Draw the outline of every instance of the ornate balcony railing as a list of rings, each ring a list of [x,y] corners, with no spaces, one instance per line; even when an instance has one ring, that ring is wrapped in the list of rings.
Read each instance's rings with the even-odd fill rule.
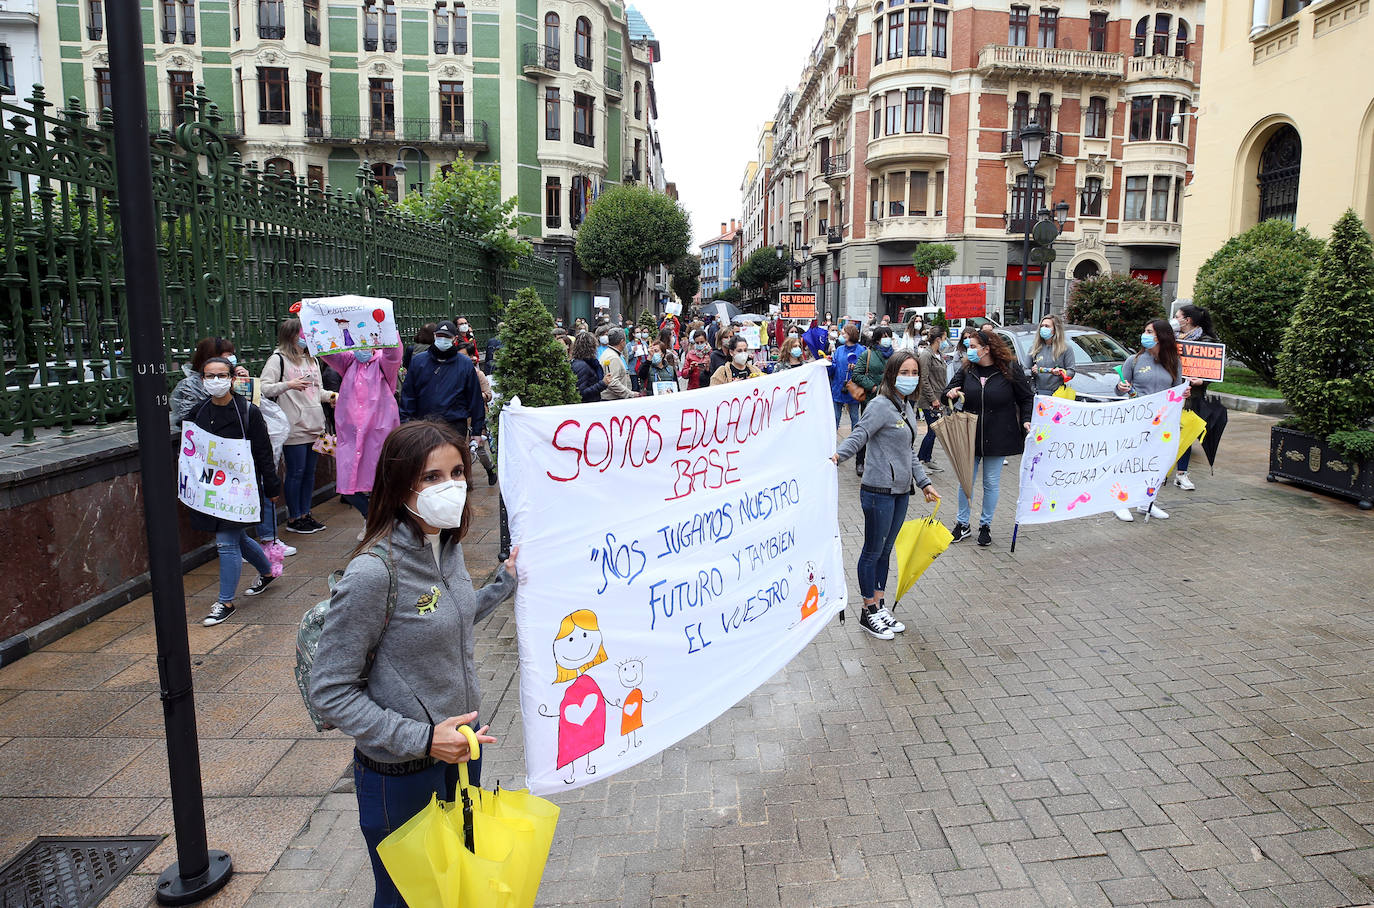
[[[980,49],[978,67],[983,72],[1001,71],[1021,74],[1040,73],[1052,75],[1070,74],[1120,79],[1124,77],[1124,58],[1122,54],[1061,48],[1047,48],[1005,45],[987,45]]]
[[[1042,149],[1042,154],[1051,154],[1063,157],[1063,134],[1059,132],[1047,132]],[[1002,154],[1019,153],[1022,149],[1022,144],[1018,130],[1004,130],[1002,137]]]
[[[311,124],[307,122],[307,138],[332,142],[354,143],[372,141],[450,145],[475,148],[487,148],[489,128],[486,120],[470,120],[462,121],[443,119],[355,116],[320,117],[313,136]]]
[[[537,43],[526,43],[522,49],[522,64],[526,71],[533,69],[554,72],[561,71],[561,52],[559,48]]]

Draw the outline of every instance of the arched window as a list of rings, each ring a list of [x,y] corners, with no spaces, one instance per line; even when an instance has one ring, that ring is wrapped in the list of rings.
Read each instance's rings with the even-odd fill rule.
[[[268,159],[264,165],[264,170],[275,172],[279,177],[288,178],[294,178],[294,169],[291,161],[282,157],[274,157]]]
[[[1259,221],[1275,218],[1295,224],[1301,164],[1301,141],[1298,133],[1292,126],[1284,124],[1269,139],[1261,152],[1257,176],[1259,188]]]
[[[1134,35],[1133,56],[1144,56],[1146,52],[1149,22],[1149,17],[1143,17],[1137,22]]]
[[[1175,48],[1175,56],[1184,57],[1187,55],[1187,51],[1189,40],[1189,27],[1185,20],[1179,19],[1177,23],[1177,30]]]
[[[578,67],[587,70],[592,70],[592,31],[590,21],[585,17],[579,17],[576,22],[575,39],[575,62]]]
[[[372,165],[372,173],[377,183],[392,201],[398,201],[398,183],[392,164],[379,162]]]
[[[635,81],[633,88],[633,103],[634,117],[637,121],[642,118],[642,87],[640,81]]]
[[[1085,259],[1073,268],[1073,278],[1077,280],[1082,280],[1095,277],[1100,273],[1100,267],[1096,261],[1089,259]]]
[[[1169,14],[1159,13],[1155,16],[1154,37],[1152,51],[1153,55],[1160,56],[1168,55],[1170,43],[1170,34],[1172,22],[1172,18]]]
[[[556,53],[560,46],[560,20],[559,15],[553,12],[546,13],[544,21],[544,42],[551,52]]]

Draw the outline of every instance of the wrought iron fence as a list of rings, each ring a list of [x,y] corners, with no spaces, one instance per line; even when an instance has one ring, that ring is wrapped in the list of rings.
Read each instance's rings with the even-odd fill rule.
[[[233,339],[239,361],[255,371],[266,360],[291,303],[303,297],[352,293],[392,298],[402,338],[410,338],[422,323],[464,315],[486,331],[495,329],[492,296],[507,298],[532,285],[550,305],[556,300],[557,278],[553,262],[531,253],[507,268],[493,263],[479,242],[444,225],[403,215],[378,197],[368,164],[360,165],[354,186],[306,187],[303,181],[241,161],[225,142],[222,119],[202,88],[194,90],[195,115],[150,140],[161,271],[161,307],[169,388],[200,338],[219,335]],[[33,438],[38,427],[117,421],[132,414],[132,385],[126,348],[127,324],[112,128],[108,110],[96,118],[76,105],[59,109],[38,89],[21,103],[0,103],[0,344],[5,366],[0,391],[0,434]]]

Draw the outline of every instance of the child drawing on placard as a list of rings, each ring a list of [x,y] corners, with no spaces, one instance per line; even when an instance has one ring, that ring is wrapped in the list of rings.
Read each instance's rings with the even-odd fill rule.
[[[619,680],[628,691],[623,702],[608,701],[622,710],[620,734],[624,737],[624,747],[618,754],[623,757],[631,747],[639,747],[641,743],[638,732],[644,726],[643,713],[643,705],[654,700],[658,694],[657,690],[646,698],[640,686],[644,677],[643,661],[639,659],[629,659],[618,664],[617,669]]]
[[[607,657],[595,612],[582,608],[567,615],[562,621],[553,642],[553,653],[556,666],[556,684],[572,681],[563,697],[557,713],[546,712],[543,703],[538,707],[539,715],[559,718],[557,768],[567,767],[564,783],[570,784],[576,780],[576,760],[586,757],[586,775],[597,772],[590,755],[605,744],[606,706],[603,691],[587,671],[606,661]]]
[[[344,345],[346,347],[351,347],[355,345],[349,329],[350,324],[350,320],[346,319],[335,318],[334,320],[339,329],[342,332]]]

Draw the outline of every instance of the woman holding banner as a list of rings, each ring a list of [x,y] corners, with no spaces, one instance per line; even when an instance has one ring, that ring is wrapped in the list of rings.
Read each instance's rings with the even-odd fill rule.
[[[859,625],[871,635],[889,641],[906,627],[894,618],[885,605],[885,589],[892,549],[904,522],[913,488],[921,489],[927,502],[940,500],[914,451],[917,434],[917,415],[912,403],[919,383],[917,358],[909,351],[898,351],[887,358],[881,381],[859,421],[831,459],[836,465],[866,449],[868,457],[859,501],[864,514],[864,540],[856,571],[863,601]]]
[[[1121,380],[1116,387],[1117,392],[1131,397],[1146,396],[1173,388],[1182,381],[1179,352],[1175,334],[1169,322],[1163,319],[1153,319],[1147,323],[1140,337],[1141,350],[1121,366]],[[1149,506],[1137,508],[1140,513],[1167,520],[1170,515],[1159,507],[1157,497]],[[1128,507],[1114,511],[1116,518],[1126,522],[1135,520]],[[1185,397],[1190,396],[1190,391],[1185,389]]]
[[[1053,395],[1077,374],[1072,367],[1073,355],[1070,350],[1062,319],[1055,315],[1046,315],[1042,320],[1028,355],[1027,368],[1037,394]]]
[[[201,366],[202,385],[209,396],[185,421],[218,438],[245,440],[249,442],[258,490],[268,506],[282,492],[266,424],[258,408],[241,396],[232,393],[232,363],[225,357],[212,357]],[[203,621],[204,626],[219,625],[235,612],[234,602],[244,559],[257,570],[260,576],[244,594],[251,596],[259,594],[275,579],[267,555],[248,531],[256,525],[256,519],[243,524],[192,509],[188,518],[192,528],[215,534],[219,566],[219,596]]]
[[[714,372],[710,380],[710,385],[715,386],[737,381],[742,381],[760,377],[763,373],[749,361],[748,344],[746,338],[736,335],[731,335],[731,343],[727,351],[730,357],[728,361]]]
[[[966,411],[978,415],[973,473],[974,478],[982,471],[982,498],[977,545],[986,547],[991,544],[990,528],[1000,493],[1000,477],[1007,457],[1021,455],[1030,424],[1033,396],[1024,371],[1008,346],[994,330],[975,331],[968,337],[964,363],[946,387],[946,396]],[[952,541],[957,542],[971,535],[971,503],[961,484],[958,494],[958,513]]]
[[[1180,340],[1214,343],[1216,339],[1210,313],[1204,308],[1186,303],[1178,309],[1169,323]],[[1178,461],[1174,484],[1185,492],[1197,489],[1188,474],[1192,451],[1191,445]],[[1201,379],[1189,378],[1191,394],[1185,405],[1187,409],[1195,411],[1206,398],[1208,383]]]

